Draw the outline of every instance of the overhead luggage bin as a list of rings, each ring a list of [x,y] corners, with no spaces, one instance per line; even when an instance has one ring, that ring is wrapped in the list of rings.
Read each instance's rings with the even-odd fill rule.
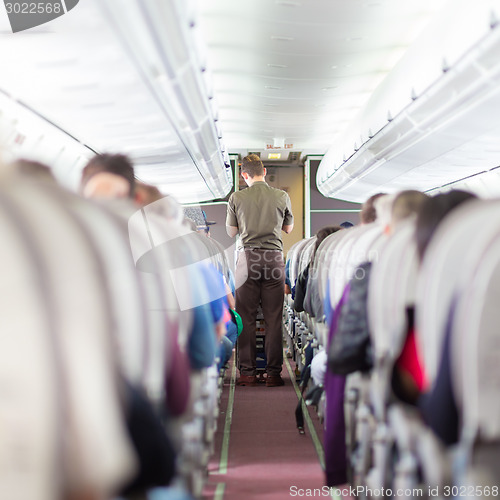
[[[15,115],[28,114],[31,118],[19,123],[9,119],[8,124],[16,133],[4,146],[10,158],[29,157],[57,164],[56,175],[72,189],[78,186],[79,174],[85,163],[85,156],[91,156],[96,152],[124,153],[130,156],[136,167],[137,177],[175,195],[181,202],[200,202],[225,197],[233,186],[232,171],[222,152],[223,144],[216,129],[216,116],[204,73],[209,70],[200,61],[195,32],[181,2],[176,0],[142,2],[134,0],[123,2],[90,0],[80,2],[76,8],[52,22],[49,35],[38,37],[34,51],[31,37],[21,34],[10,37],[0,56],[1,66],[11,69],[3,74],[0,91],[16,109]],[[44,150],[55,150],[47,158],[39,158],[40,141]],[[24,148],[15,139],[17,134],[24,138]]]
[[[426,191],[445,186],[465,178],[483,173],[498,166],[499,158],[497,147],[500,131],[496,117],[500,101],[500,69],[497,56],[500,45],[500,29],[492,8],[493,2],[482,1],[473,4],[469,2],[450,2],[383,81],[348,129],[332,146],[323,159],[318,171],[317,186],[324,195],[358,203],[382,189],[387,192],[407,189]],[[443,52],[436,51],[436,47],[442,47]]]

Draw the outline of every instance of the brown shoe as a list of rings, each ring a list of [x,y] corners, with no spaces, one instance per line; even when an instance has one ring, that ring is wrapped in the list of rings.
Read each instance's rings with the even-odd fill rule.
[[[266,387],[273,387],[284,386],[285,384],[284,380],[278,375],[274,376],[270,376],[268,375],[266,379]]]
[[[256,386],[257,384],[257,377],[255,376],[241,375],[237,381],[236,384],[238,386]]]

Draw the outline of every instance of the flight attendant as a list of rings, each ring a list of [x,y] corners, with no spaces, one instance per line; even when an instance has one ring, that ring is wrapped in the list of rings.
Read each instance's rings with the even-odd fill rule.
[[[265,348],[267,361],[267,371],[266,386],[271,387],[284,385],[281,375],[283,360],[282,337],[282,313],[285,279],[281,231],[289,234],[293,228],[293,218],[290,199],[286,192],[269,186],[265,181],[266,171],[258,155],[251,154],[243,159],[241,167],[241,174],[248,188],[232,194],[229,200],[226,223],[228,235],[234,238],[239,232],[243,248],[239,253],[236,268],[236,309],[242,318],[243,330],[238,340],[239,364],[240,376],[236,385],[257,385],[256,368],[256,320],[259,304],[261,304],[266,326]]]

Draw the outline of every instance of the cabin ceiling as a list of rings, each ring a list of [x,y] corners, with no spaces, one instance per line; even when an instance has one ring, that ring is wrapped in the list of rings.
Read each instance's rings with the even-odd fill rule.
[[[367,102],[375,90],[445,2],[437,0],[352,0],[346,1],[324,0],[254,0],[248,1],[212,0],[199,2],[201,32],[207,47],[207,64],[213,76],[213,86],[218,105],[220,125],[229,151],[244,154],[250,151],[259,151],[263,160],[267,159],[267,144],[273,147],[281,141],[290,149],[307,154],[323,154]],[[287,149],[280,148],[286,157]]]
[[[66,15],[28,31],[12,34],[5,11],[0,8],[0,146],[5,159],[30,156],[51,164],[62,181],[76,188],[82,166],[94,152],[125,152],[134,160],[138,177],[187,203],[226,197],[233,182],[227,154],[258,152],[265,163],[272,164],[268,153],[281,154],[280,162],[306,155],[324,155],[316,181],[323,195],[359,203],[375,192],[411,188],[430,191],[499,166],[500,68],[497,55],[500,48],[500,0],[246,0],[83,0]]]
[[[12,105],[0,106],[0,132],[3,137],[4,158],[32,157],[52,165],[63,181],[75,188],[79,179],[79,173],[87,158],[98,152],[125,153],[133,159],[139,179],[156,185],[166,193],[174,193],[181,202],[194,202],[224,197],[232,188],[232,176],[221,147],[198,61],[192,47],[185,13],[172,10],[176,2],[163,1],[147,2],[128,0],[83,0],[67,14],[42,26],[12,34],[5,9],[0,9],[0,88],[3,100],[10,99]],[[59,149],[46,140],[50,129],[60,129],[80,147],[77,169],[66,161],[59,169],[58,163],[63,145]],[[164,27],[174,39],[175,44],[161,37]],[[176,57],[180,54],[183,68],[176,66]],[[31,111],[32,119],[24,115],[23,110]]]

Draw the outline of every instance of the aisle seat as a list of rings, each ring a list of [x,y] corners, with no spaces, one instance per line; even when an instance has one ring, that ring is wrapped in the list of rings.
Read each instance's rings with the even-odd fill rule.
[[[28,182],[16,182],[4,187],[1,194],[14,205],[19,219],[30,234],[40,259],[47,272],[45,286],[49,299],[54,331],[62,365],[59,389],[64,396],[65,424],[62,428],[64,444],[63,456],[65,476],[63,482],[65,491],[95,491],[108,496],[129,478],[135,467],[135,456],[128,439],[124,419],[117,360],[112,333],[111,306],[103,273],[103,264],[86,231],[65,205],[58,193]]]
[[[1,334],[0,363],[0,498],[51,500],[62,497],[63,424],[64,420],[62,396],[59,386],[62,364],[56,349],[57,344],[51,312],[51,302],[46,291],[46,266],[38,251],[29,230],[17,213],[17,207],[4,196],[5,187],[0,190],[0,226],[3,237],[0,247],[1,278],[0,283],[0,328]]]

